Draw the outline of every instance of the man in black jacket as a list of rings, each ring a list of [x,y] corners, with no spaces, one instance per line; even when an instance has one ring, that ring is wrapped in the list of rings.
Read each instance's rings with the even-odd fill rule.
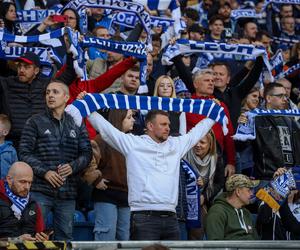
[[[64,110],[69,97],[69,91],[68,86],[57,80],[53,80],[47,87],[46,92],[46,101],[47,107],[46,111],[32,116],[26,123],[23,130],[20,142],[19,154],[21,159],[32,166],[34,174],[34,179],[32,187],[32,196],[40,203],[44,219],[45,219],[52,208],[54,215],[54,238],[57,240],[72,240],[72,229],[73,215],[75,211],[75,200],[77,192],[79,177],[80,172],[87,167],[91,160],[92,156],[92,152],[86,129],[84,125],[77,127],[72,117],[65,113]]]
[[[275,115],[273,116],[257,116],[255,120],[256,138],[253,142],[253,154],[255,165],[254,169],[256,174],[257,179],[266,180],[270,180],[278,168],[287,167],[292,167],[295,165],[300,165],[300,157],[299,153],[300,147],[300,126],[294,117],[279,116]],[[271,83],[264,89],[264,97],[266,105],[266,109],[282,110],[286,108],[288,97],[285,89],[280,83]]]
[[[12,141],[17,149],[22,130],[27,119],[33,115],[42,112],[45,108],[44,91],[50,80],[50,78],[43,78],[40,74],[40,60],[38,56],[31,52],[27,52],[16,61],[18,61],[17,70],[17,76],[4,77],[0,77],[0,112],[9,116],[12,126],[8,139]],[[67,66],[65,71],[61,75],[59,79],[67,84],[72,82],[76,75],[72,66],[72,55],[67,53]]]
[[[48,240],[48,234],[43,233],[44,227],[44,222],[42,217],[40,208],[36,202],[37,201],[32,200],[29,194],[30,189],[33,178],[33,172],[30,166],[24,162],[16,162],[11,166],[5,180],[0,180],[0,238],[17,237],[22,240],[26,240],[33,241],[37,240],[39,241]]]

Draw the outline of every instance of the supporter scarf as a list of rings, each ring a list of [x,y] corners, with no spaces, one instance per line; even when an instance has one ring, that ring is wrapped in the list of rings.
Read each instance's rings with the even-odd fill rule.
[[[278,211],[280,207],[284,202],[288,196],[291,190],[292,190],[296,188],[296,183],[293,171],[293,167],[288,170],[284,174],[277,177],[271,181],[265,187],[261,189],[256,193],[256,197],[262,200],[270,206],[273,210]]]
[[[77,100],[66,107],[66,112],[72,115],[77,125],[81,124],[82,120],[93,112],[102,108],[121,109],[148,110],[159,110],[179,112],[186,112],[190,113],[201,114],[221,124],[225,136],[228,132],[227,123],[228,125],[228,119],[225,114],[224,109],[211,100],[197,99],[186,99],[170,98],[160,97],[127,95],[105,94],[87,94],[83,100]]]
[[[201,189],[197,184],[197,180],[199,176],[199,175],[188,162],[182,159],[180,165],[183,170],[185,174],[186,179],[186,189],[187,209],[187,213],[186,224],[187,228],[200,228],[201,226],[201,203],[200,199],[201,195]]]
[[[253,9],[236,9],[231,11],[231,17],[232,31],[235,31],[236,24],[238,19],[243,18],[253,18],[257,19],[262,18],[262,15],[259,13],[255,13],[257,12]]]
[[[178,39],[174,45],[167,46],[165,51],[162,56],[162,65],[171,65],[174,63],[170,60],[179,54],[190,53],[209,53],[213,55],[218,57],[219,60],[229,58],[233,58],[232,55],[238,55],[240,60],[248,60],[252,57],[254,59],[259,56],[263,56],[263,59],[266,66],[270,75],[271,80],[273,80],[273,77],[271,73],[271,67],[266,50],[262,47],[256,47],[252,45],[240,44],[228,44],[224,43],[204,42],[182,39]]]
[[[256,138],[255,127],[255,120],[254,120],[257,115],[264,116],[300,116],[300,111],[299,109],[281,110],[269,110],[255,109],[253,110],[245,113],[247,117],[248,120],[246,124],[239,124],[236,133],[233,137],[234,140],[245,141],[249,140],[253,140]]]
[[[15,46],[17,47],[2,46],[2,48],[0,48],[0,58],[7,60],[14,60],[18,58],[27,52],[32,52],[39,56],[41,64],[47,66],[51,66],[52,60],[53,59],[59,63],[61,64],[61,63],[60,59],[56,56],[52,49],[53,48],[35,47],[21,47]]]
[[[294,45],[295,44],[300,42],[300,40],[286,38],[276,37],[272,37],[272,41],[278,44],[283,45],[281,44],[286,45],[290,47]]]
[[[262,9],[265,10],[265,9],[268,5],[272,3],[279,4],[300,4],[300,0],[265,0],[264,3],[264,4]]]
[[[15,195],[9,187],[8,183],[5,180],[4,184],[5,188],[5,192],[7,196],[12,203],[12,204],[11,208],[14,213],[15,217],[19,220],[21,219],[22,213],[29,201],[29,193],[25,198]]]
[[[296,64],[292,66],[285,71],[282,72],[275,76],[275,80],[276,80],[287,77],[288,76],[296,71],[300,69],[300,63],[299,63],[297,64]]]
[[[140,61],[140,86],[138,92],[139,93],[146,93],[148,92],[148,88],[146,83],[147,71],[147,56],[146,45],[142,43],[136,42],[120,42],[109,40],[107,40],[95,37],[84,37],[83,41],[81,42],[81,46],[84,48],[95,47],[97,48],[115,52],[122,54],[126,56],[132,56],[139,59]]]
[[[136,3],[118,0],[73,0],[68,3],[65,7],[66,8],[73,8],[77,10],[79,10],[87,8],[95,8],[110,9],[118,11],[122,11],[136,14],[146,31],[148,35],[147,41],[149,45],[151,42],[151,25],[150,16],[144,9],[143,5]]]
[[[54,31],[40,35],[26,36],[19,36],[8,33],[3,33],[5,32],[0,31],[0,41],[12,42],[19,43],[41,43],[45,45],[48,45],[52,47],[57,47],[62,46],[61,42],[56,38],[63,36],[64,32],[64,28],[61,29],[58,29]]]
[[[144,6],[149,6],[147,7],[151,10],[157,10],[158,12],[167,10],[168,9],[171,11],[172,19],[174,19],[174,27],[176,36],[180,37],[179,36],[179,33],[182,29],[180,22],[181,15],[180,8],[177,4],[177,1],[175,0],[134,0],[134,2],[137,2],[143,5]]]
[[[122,26],[128,27],[129,28],[133,28],[136,26],[137,20],[137,16],[132,13],[119,12],[114,15],[112,19],[112,24],[116,24]],[[163,29],[164,30],[173,25],[175,21],[173,19],[160,17],[154,16],[150,16],[151,20],[151,27],[162,27]]]

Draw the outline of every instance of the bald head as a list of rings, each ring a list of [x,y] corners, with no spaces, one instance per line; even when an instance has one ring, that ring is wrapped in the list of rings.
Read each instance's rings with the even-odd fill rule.
[[[15,162],[10,168],[6,177],[6,180],[10,188],[14,194],[21,197],[25,197],[28,195],[33,179],[33,173],[32,169],[27,163],[23,162]]]

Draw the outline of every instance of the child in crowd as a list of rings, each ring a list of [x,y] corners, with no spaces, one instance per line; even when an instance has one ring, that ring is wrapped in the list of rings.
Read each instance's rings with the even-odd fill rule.
[[[1,179],[5,177],[6,176],[11,165],[18,160],[16,151],[14,147],[13,146],[11,141],[5,141],[5,138],[9,133],[11,127],[11,123],[8,117],[9,116],[3,115],[5,114],[0,114],[0,175]]]

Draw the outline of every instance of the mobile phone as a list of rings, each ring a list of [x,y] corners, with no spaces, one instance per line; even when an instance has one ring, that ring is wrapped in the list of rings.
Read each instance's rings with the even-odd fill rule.
[[[49,235],[53,233],[54,229],[52,228],[48,229],[46,229],[42,232],[44,233],[49,236]]]
[[[67,22],[68,20],[68,16],[64,15],[52,15],[52,21],[55,22]]]

